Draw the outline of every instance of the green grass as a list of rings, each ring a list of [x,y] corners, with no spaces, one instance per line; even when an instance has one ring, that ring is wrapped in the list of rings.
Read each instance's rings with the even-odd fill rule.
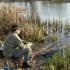
[[[42,66],[42,70],[47,70],[45,69],[50,70],[69,70],[70,62],[70,48],[67,48],[66,53],[65,51],[65,55],[63,55],[59,53],[55,53],[53,57],[52,57],[47,60],[45,60],[43,65]]]

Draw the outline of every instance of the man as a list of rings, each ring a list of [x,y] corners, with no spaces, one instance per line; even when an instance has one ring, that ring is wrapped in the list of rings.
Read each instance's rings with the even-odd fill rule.
[[[19,36],[20,32],[21,32],[21,28],[17,28],[19,27],[15,24],[11,26],[11,31],[7,37],[6,38],[5,42],[4,43],[4,48],[3,46],[4,51],[3,52],[5,57],[9,58],[10,57],[20,57],[24,56],[24,61],[22,67],[25,68],[30,68],[32,66],[30,65],[29,65],[28,61],[29,57],[31,54],[31,47],[29,47],[33,44],[30,44],[24,45],[22,41]]]

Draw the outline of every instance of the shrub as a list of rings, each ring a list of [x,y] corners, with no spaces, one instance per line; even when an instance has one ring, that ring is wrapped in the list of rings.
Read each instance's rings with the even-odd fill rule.
[[[10,28],[12,24],[16,24],[20,26],[18,27],[22,27],[22,31],[24,31],[22,34],[22,39],[26,40],[27,41],[33,41],[34,42],[39,40],[46,35],[45,31],[43,27],[44,26],[40,24],[40,21],[38,16],[37,18],[39,19],[34,20],[36,19],[30,18],[26,20],[23,16],[20,15],[23,13],[24,9],[19,8],[12,6],[3,6],[1,7],[0,8],[0,39],[3,40],[4,40],[4,39],[9,32],[10,30]]]
[[[18,13],[24,10],[16,7],[10,6],[1,6],[0,9],[0,37],[5,38],[3,37],[4,35],[5,37],[6,33],[7,35],[10,30],[11,25],[14,24],[14,23],[19,25],[21,21],[22,22],[24,20],[21,20],[21,16],[18,15],[21,13]]]

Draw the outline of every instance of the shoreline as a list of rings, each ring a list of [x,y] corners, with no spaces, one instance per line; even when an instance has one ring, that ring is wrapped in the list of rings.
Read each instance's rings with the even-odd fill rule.
[[[31,2],[31,0],[25,0],[27,1],[23,0],[13,0],[15,1],[10,0],[10,1],[9,0],[5,1],[7,0],[4,1],[0,0],[0,2],[26,2]],[[66,1],[66,0],[65,1],[61,1],[61,0],[60,1],[52,0],[32,0],[35,1],[42,1],[53,2],[59,2],[64,3],[62,2],[66,3],[70,2],[70,1]]]

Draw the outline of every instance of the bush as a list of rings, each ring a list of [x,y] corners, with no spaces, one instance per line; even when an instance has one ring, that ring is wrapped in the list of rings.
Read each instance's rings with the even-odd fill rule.
[[[21,21],[22,22],[24,20],[19,20],[22,19],[19,15],[21,13],[18,13],[24,10],[22,9],[20,9],[16,7],[10,6],[1,6],[0,9],[0,37],[5,38],[3,36],[7,35],[10,30],[11,25],[14,24],[14,23],[19,25]]]
[[[4,39],[9,32],[10,30],[10,28],[12,24],[16,24],[20,27],[22,27],[22,31],[24,31],[22,34],[22,39],[26,40],[27,41],[33,41],[34,42],[39,40],[46,35],[45,32],[44,27],[43,29],[43,25],[40,24],[40,21],[38,16],[37,18],[39,19],[34,20],[36,19],[30,18],[26,20],[23,16],[20,15],[24,12],[24,9],[19,8],[12,6],[3,6],[1,7],[0,8],[0,39],[3,40],[4,40]]]
[[[32,23],[28,24],[27,23],[23,25],[25,26],[22,28],[24,28],[24,32],[23,39],[28,40],[26,41],[31,41],[35,42],[39,40],[46,35],[44,35],[45,32],[43,28],[43,26],[39,25],[36,23],[37,24]]]

